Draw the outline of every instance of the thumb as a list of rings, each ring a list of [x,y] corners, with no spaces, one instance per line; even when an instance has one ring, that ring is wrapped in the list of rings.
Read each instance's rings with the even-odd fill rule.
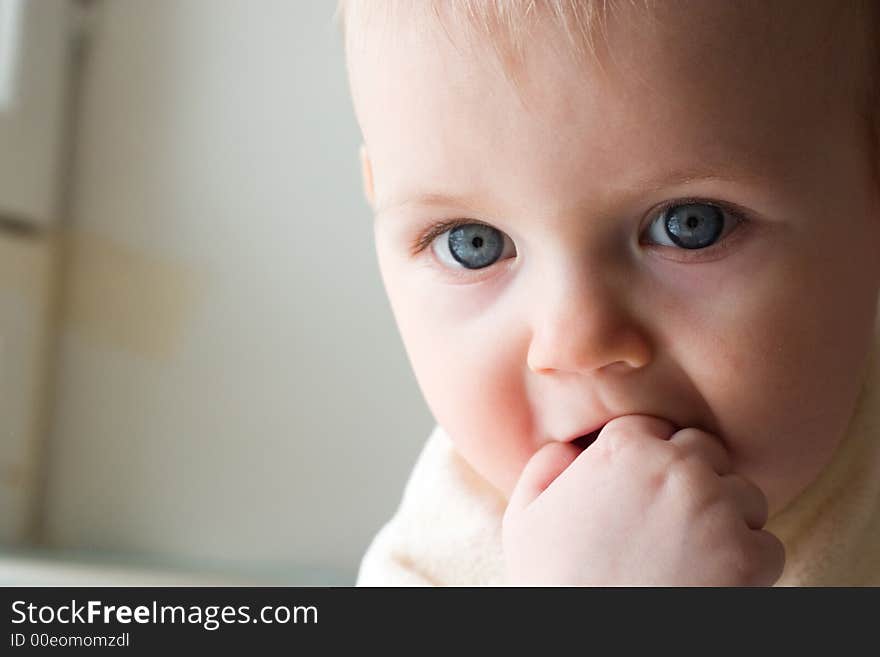
[[[571,443],[553,442],[542,447],[533,455],[524,468],[512,493],[508,505],[508,511],[517,512],[523,510],[537,498],[577,457],[583,451]]]

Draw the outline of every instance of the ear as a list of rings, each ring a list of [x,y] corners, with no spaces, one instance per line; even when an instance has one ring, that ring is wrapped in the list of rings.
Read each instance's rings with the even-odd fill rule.
[[[374,195],[372,169],[365,145],[361,143],[360,150],[360,156],[364,195],[372,209],[374,205]]]

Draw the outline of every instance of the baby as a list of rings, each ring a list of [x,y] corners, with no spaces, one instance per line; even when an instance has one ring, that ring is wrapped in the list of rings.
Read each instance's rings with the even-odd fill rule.
[[[875,2],[576,0],[343,0],[340,6],[353,104],[363,137],[364,190],[375,215],[375,242],[382,279],[415,376],[437,424],[412,475],[399,510],[374,540],[361,565],[358,584],[513,585],[693,585],[880,584],[880,410],[874,360],[880,275],[880,120],[878,114],[880,7]]]

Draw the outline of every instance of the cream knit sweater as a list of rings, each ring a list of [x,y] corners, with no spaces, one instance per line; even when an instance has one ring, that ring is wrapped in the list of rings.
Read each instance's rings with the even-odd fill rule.
[[[507,502],[500,493],[471,468],[456,451],[444,430],[437,424],[431,434],[407,482],[399,509],[373,540],[361,563],[357,586],[497,586],[504,585],[501,542],[501,519]],[[862,390],[843,442],[826,470],[785,509],[771,518],[765,528],[783,540],[786,548],[786,565],[778,586],[827,586],[880,585],[880,330],[877,330]]]

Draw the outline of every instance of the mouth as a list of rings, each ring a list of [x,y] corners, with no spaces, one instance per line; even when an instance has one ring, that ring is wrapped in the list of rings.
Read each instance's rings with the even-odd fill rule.
[[[586,450],[596,439],[604,426],[605,425],[587,434],[585,434],[571,441],[570,442],[581,450]]]
[[[579,436],[575,438],[566,440],[564,441],[576,446],[581,451],[585,450],[596,441],[599,435],[606,425],[614,418],[610,418],[610,419],[594,430],[588,433]],[[677,424],[673,424],[674,432],[680,431],[682,427]]]

